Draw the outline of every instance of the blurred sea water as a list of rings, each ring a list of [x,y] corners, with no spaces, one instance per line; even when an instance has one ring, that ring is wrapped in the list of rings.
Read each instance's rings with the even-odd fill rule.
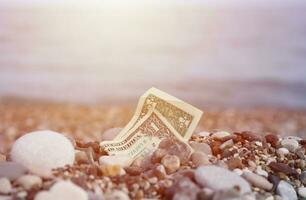
[[[272,1],[268,4],[254,3],[248,5],[239,0],[234,3],[206,3],[194,1],[188,4],[178,1],[171,1],[167,3],[132,1],[132,3],[112,3],[105,1],[85,4],[81,0],[74,3],[40,3],[35,1],[31,3],[0,1],[0,96],[91,103],[134,100],[147,89],[152,86],[156,86],[185,100],[199,105],[264,106],[306,108],[306,3],[298,1]]]

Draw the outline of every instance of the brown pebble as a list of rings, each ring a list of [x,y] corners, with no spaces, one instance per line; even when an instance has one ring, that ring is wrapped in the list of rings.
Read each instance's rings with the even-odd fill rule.
[[[135,166],[128,166],[130,167],[126,167],[125,170],[129,175],[136,176],[140,175],[142,172],[142,171],[141,167]]]
[[[249,141],[263,141],[263,137],[260,135],[249,131],[245,131],[241,133],[242,138]]]
[[[204,153],[199,151],[194,152],[191,156],[191,160],[193,164],[197,167],[201,166],[202,165],[206,165],[210,164],[210,162],[207,154]]]
[[[6,156],[0,153],[0,161],[6,161]]]
[[[277,147],[279,142],[279,137],[278,139],[277,135],[273,134],[269,134],[265,136],[266,142],[270,143],[272,147],[276,148]]]
[[[218,140],[222,142],[222,143],[232,139],[234,142],[238,136],[234,134],[231,134],[231,135],[223,137],[224,138],[216,139],[217,140]]]
[[[211,145],[211,147],[213,155],[217,156],[217,155],[222,153],[221,148],[220,150],[220,145],[223,143],[219,141],[213,141]]]
[[[180,159],[175,155],[167,155],[162,158],[161,162],[164,166],[166,169],[168,173],[172,173],[176,171],[178,168],[179,170],[180,164]]]
[[[275,162],[271,162],[268,166],[275,172],[281,172],[287,175],[297,175],[297,172],[286,164],[282,163]]]
[[[120,175],[120,174],[122,170],[121,166],[119,165],[104,165],[100,166],[100,168],[102,172],[103,175],[106,176],[115,176]]]
[[[232,158],[226,162],[227,165],[229,169],[234,170],[232,169],[239,168],[243,168],[243,165],[241,159],[237,157],[233,158]]]

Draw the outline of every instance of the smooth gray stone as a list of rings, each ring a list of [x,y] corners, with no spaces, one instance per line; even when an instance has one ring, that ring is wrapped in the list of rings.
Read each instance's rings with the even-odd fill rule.
[[[292,185],[285,181],[281,180],[278,185],[277,190],[276,188],[276,193],[281,196],[283,200],[297,200],[298,198],[295,190]]]

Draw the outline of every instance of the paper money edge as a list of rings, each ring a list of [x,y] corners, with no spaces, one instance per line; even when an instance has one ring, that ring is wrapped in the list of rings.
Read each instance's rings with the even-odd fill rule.
[[[138,119],[145,101],[145,100],[149,94],[152,94],[164,100],[164,101],[169,102],[173,105],[186,112],[192,115],[194,118],[189,127],[183,138],[184,141],[188,141],[200,120],[203,114],[203,112],[197,108],[173,96],[154,87],[152,87],[143,94],[140,98],[137,105],[136,110],[132,118],[119,134],[113,139],[116,140],[120,140],[135,124]]]

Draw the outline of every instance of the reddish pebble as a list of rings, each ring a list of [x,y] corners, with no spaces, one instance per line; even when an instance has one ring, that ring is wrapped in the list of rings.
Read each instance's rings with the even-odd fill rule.
[[[226,163],[229,169],[234,170],[232,169],[239,168],[243,168],[243,164],[240,158],[236,157],[234,158],[233,158],[227,161]]]
[[[297,172],[286,164],[282,163],[272,162],[268,165],[274,172],[281,172],[287,175],[297,175]]]
[[[273,134],[269,134],[265,136],[266,142],[270,143],[272,147],[276,148],[278,145],[279,138],[275,135]]]
[[[263,137],[260,135],[249,131],[245,131],[241,133],[242,138],[249,141],[263,141]]]
[[[212,141],[211,147],[213,155],[215,155],[215,156],[222,153],[221,148],[220,150],[220,145],[223,143],[219,141],[214,141],[213,143]]]

